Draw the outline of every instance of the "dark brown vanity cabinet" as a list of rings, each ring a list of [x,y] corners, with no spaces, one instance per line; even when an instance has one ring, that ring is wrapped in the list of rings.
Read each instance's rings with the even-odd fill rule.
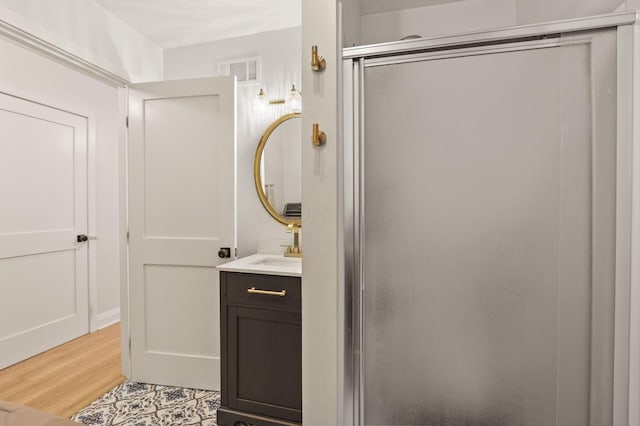
[[[218,411],[217,422],[219,426],[267,426],[301,424],[302,418],[301,315],[301,278],[295,277],[220,271],[221,333],[221,364],[222,368],[221,393],[221,407]]]

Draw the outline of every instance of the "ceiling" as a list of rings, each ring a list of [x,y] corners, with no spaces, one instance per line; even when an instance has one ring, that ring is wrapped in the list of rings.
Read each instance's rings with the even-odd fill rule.
[[[301,0],[94,0],[99,4],[155,43],[163,48],[170,48],[207,42],[293,27],[301,26]],[[360,2],[362,15],[456,2],[464,0],[351,0]]]
[[[94,0],[99,4],[155,43],[163,48],[169,48],[201,43],[293,27],[301,26],[301,0],[98,0]]]

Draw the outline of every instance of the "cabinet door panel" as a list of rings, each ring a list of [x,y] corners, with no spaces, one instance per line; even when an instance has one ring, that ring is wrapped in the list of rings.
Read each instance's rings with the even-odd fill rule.
[[[228,392],[227,399],[229,407],[244,411],[295,421],[301,421],[301,388],[301,317],[300,313],[240,307],[228,306],[228,328],[229,332],[228,345]]]

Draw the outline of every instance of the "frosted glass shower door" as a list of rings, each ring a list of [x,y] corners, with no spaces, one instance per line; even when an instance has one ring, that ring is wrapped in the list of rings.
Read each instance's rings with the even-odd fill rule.
[[[406,62],[364,65],[364,134],[362,146],[363,234],[363,404],[365,425],[578,426],[611,424],[616,171],[615,100],[615,35],[613,31],[537,47],[511,47],[489,53],[417,58]]]

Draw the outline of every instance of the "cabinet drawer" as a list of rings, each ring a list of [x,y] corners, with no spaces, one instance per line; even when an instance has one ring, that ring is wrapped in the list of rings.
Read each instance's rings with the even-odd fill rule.
[[[238,304],[288,310],[299,312],[301,311],[301,281],[300,277],[296,277],[227,272],[221,272],[221,282],[223,286],[223,292],[226,288],[227,304]]]

